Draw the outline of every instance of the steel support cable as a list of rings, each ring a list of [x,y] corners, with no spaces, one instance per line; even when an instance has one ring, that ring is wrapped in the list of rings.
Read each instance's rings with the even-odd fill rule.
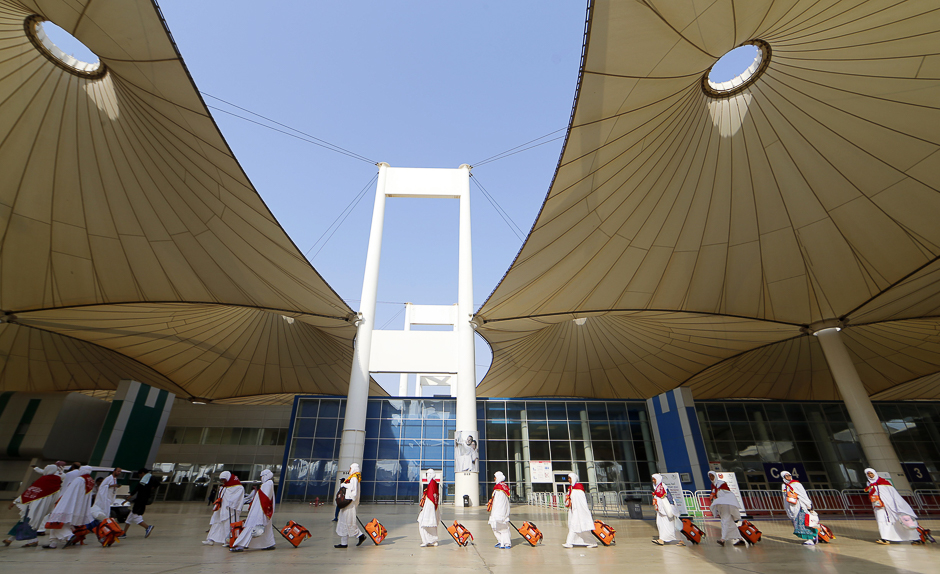
[[[379,330],[383,330],[393,321],[402,314],[405,310],[404,304],[401,309],[387,321],[379,328]]]
[[[554,131],[494,155],[477,162],[470,164],[474,167],[478,167],[485,164],[531,149],[559,139],[562,139],[566,136],[559,136],[528,147],[524,147],[562,131],[566,131],[568,128],[561,128]]]
[[[326,229],[317,241],[304,253],[305,257],[316,247],[331,229],[333,230],[310,260],[311,262],[319,254],[336,232],[342,225],[365,195],[367,191],[376,180],[378,176],[376,172],[369,181],[342,211]]]
[[[350,150],[346,149],[322,139],[252,111],[205,92],[199,92],[203,95],[245,112],[263,119],[276,125],[296,133],[290,133],[240,115],[235,113],[215,106],[207,105],[210,109],[219,111],[272,130],[330,150],[367,163],[376,164],[377,162]],[[301,134],[301,137],[295,134]]]
[[[516,224],[509,215],[480,183],[475,175],[471,175],[471,180],[481,191],[510,229],[517,237],[520,241],[524,241],[525,232]]]

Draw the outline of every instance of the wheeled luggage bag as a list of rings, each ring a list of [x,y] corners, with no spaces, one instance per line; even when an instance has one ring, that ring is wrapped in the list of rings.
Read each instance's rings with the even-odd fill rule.
[[[469,530],[455,520],[452,526],[447,526],[442,520],[441,522],[450,535],[452,536],[459,546],[466,546],[473,541],[473,537]]]
[[[818,530],[818,537],[821,542],[829,543],[836,537],[832,530],[827,526],[821,523],[820,522]]]
[[[700,544],[702,539],[706,534],[692,522],[691,518],[685,517],[681,517],[681,521],[683,525],[681,532],[688,540],[694,544]]]
[[[359,522],[365,531],[376,545],[378,545],[386,538],[388,534],[387,530],[377,519],[373,518],[369,523],[362,525],[361,519]]]
[[[762,534],[760,530],[752,523],[747,520],[743,520],[738,528],[739,532],[744,540],[751,544],[755,544],[761,540]]]
[[[301,544],[304,539],[311,537],[310,532],[304,527],[291,520],[287,523],[285,527],[280,530],[281,535],[291,544],[296,548]]]
[[[229,513],[230,523],[230,527],[229,548],[235,548],[235,542],[241,534],[244,529],[244,521],[234,521],[235,513],[230,509]]]
[[[510,524],[531,546],[537,546],[543,537],[542,534],[535,524],[527,521],[523,522],[521,528],[517,528],[510,520]]]
[[[94,531],[99,541],[103,547],[109,547],[119,540],[118,539],[124,532],[120,527],[117,521],[113,518],[107,518],[96,527]]]
[[[609,546],[615,543],[615,529],[599,520],[594,520],[594,528],[591,533],[605,546]]]

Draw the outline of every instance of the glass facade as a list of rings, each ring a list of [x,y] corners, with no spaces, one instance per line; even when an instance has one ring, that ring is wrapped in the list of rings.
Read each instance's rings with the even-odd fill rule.
[[[844,404],[840,402],[823,402],[805,403],[770,401],[730,401],[696,401],[696,408],[709,461],[720,464],[722,470],[736,472],[742,488],[755,489],[778,488],[765,477],[764,463],[802,463],[808,476],[803,480],[813,488],[838,490],[864,487],[863,470],[867,464]],[[901,462],[924,462],[931,474],[924,482],[912,482],[912,488],[935,488],[940,479],[940,405],[934,403],[896,402],[874,404]]]
[[[501,470],[506,476],[515,499],[524,499],[528,492],[561,492],[567,481],[567,472],[575,471],[592,492],[616,491],[643,488],[655,471],[655,450],[644,401],[512,400],[481,400],[485,417],[479,427],[483,438],[481,452],[481,482],[485,481],[484,493],[493,489],[492,474]],[[552,461],[552,482],[534,482],[529,461]]]
[[[485,498],[492,486],[491,477],[498,469],[508,477],[514,499],[523,499],[527,493],[562,489],[566,473],[574,470],[593,491],[613,491],[643,487],[655,470],[653,441],[643,401],[592,401],[478,399],[480,456],[481,497]],[[368,403],[363,468],[363,501],[415,501],[419,495],[420,469],[442,469],[444,501],[453,503],[454,462],[453,444],[456,403],[454,399],[370,399]],[[297,397],[289,448],[285,458],[286,472],[282,480],[283,501],[332,497],[346,400],[336,397]],[[529,461],[551,461],[554,475],[548,482],[536,482],[529,473]]]
[[[566,472],[575,471],[593,493],[649,488],[650,475],[656,471],[656,450],[645,401],[478,399],[481,500],[488,496],[494,471],[505,473],[514,501],[524,500],[529,492],[563,492]],[[865,458],[843,403],[727,400],[696,402],[696,409],[709,461],[737,474],[742,489],[779,489],[768,475],[768,463],[801,463],[806,470],[805,483],[815,489],[852,489],[864,486]],[[454,465],[455,399],[440,398],[372,398],[368,401],[362,496],[364,501],[415,501],[419,495],[420,469],[442,469],[444,500],[453,504]],[[285,471],[279,482],[285,501],[332,497],[346,400],[340,397],[297,397],[284,459]],[[928,471],[923,481],[911,482],[914,489],[936,488],[940,482],[940,403],[914,402],[879,402],[874,405],[902,463],[921,463]],[[533,462],[551,461],[551,476],[532,476]],[[173,433],[184,441],[197,439],[188,429]]]

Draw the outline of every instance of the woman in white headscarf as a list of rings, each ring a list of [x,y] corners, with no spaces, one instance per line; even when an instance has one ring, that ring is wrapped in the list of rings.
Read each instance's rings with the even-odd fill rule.
[[[740,510],[736,498],[727,483],[719,477],[715,471],[709,471],[708,475],[712,483],[710,498],[710,509],[713,515],[720,518],[722,530],[722,536],[717,542],[722,546],[729,541],[734,545],[744,544],[736,524],[741,519]]]
[[[653,474],[653,506],[656,513],[656,522],[659,534],[659,539],[651,541],[655,544],[662,545],[675,543],[677,545],[684,545],[684,543],[677,540],[675,526],[675,520],[676,514],[673,505],[670,501],[670,495],[668,489],[664,483],[660,474]]]
[[[92,522],[93,518],[91,509],[92,493],[95,484],[90,475],[91,471],[91,466],[82,466],[65,489],[49,516],[48,521],[47,533],[50,537],[50,542],[42,548],[56,548],[59,541],[65,541],[67,545],[71,541],[74,527],[84,526]]]
[[[879,476],[873,468],[865,468],[865,473],[868,483],[865,488],[873,507],[881,538],[875,542],[882,544],[889,544],[893,542],[911,542],[916,545],[921,543],[916,516],[911,506],[903,498],[889,481]]]
[[[427,469],[426,474],[427,484],[421,502],[421,510],[417,519],[422,542],[420,547],[434,547],[438,546],[438,525],[440,522],[440,493],[439,482],[435,477],[435,472],[431,469]]]
[[[805,545],[812,546],[816,544],[818,533],[818,529],[806,526],[806,516],[812,509],[812,502],[801,483],[793,478],[790,472],[784,471],[780,473],[783,483],[782,490],[785,496],[785,508],[788,516],[794,524],[794,535],[803,540]]]
[[[569,487],[565,498],[565,502],[568,509],[568,534],[566,542],[562,547],[569,548],[576,546],[585,546],[589,548],[596,548],[597,544],[590,537],[594,527],[594,522],[586,498],[584,487],[579,481],[578,475],[572,472],[568,474]]]
[[[343,549],[348,548],[348,540],[350,536],[358,538],[357,547],[365,541],[366,537],[359,528],[357,518],[357,509],[360,498],[361,473],[359,464],[351,463],[349,471],[349,475],[344,481],[342,486],[345,490],[345,497],[350,503],[339,511],[336,532],[340,537],[340,544],[334,545],[334,548]]]
[[[510,510],[509,489],[505,482],[505,476],[502,472],[498,471],[494,475],[494,479],[496,483],[489,504],[490,514],[488,523],[492,528],[497,541],[496,548],[503,549],[511,549],[511,539],[509,519]]]
[[[9,537],[2,542],[8,546],[15,540],[24,541],[24,547],[33,547],[38,545],[38,531],[44,524],[44,519],[52,508],[61,484],[61,477],[56,474],[58,468],[54,465],[48,465],[42,471],[42,476],[37,480],[10,504],[10,508],[17,507],[20,512],[20,520],[9,532]]]
[[[262,484],[256,491],[249,508],[248,514],[244,522],[242,532],[229,551],[240,552],[249,549],[275,550],[275,540],[272,522],[274,507],[274,493],[273,472],[266,468],[260,475]]]
[[[219,476],[221,483],[218,497],[214,504],[214,510],[210,520],[210,530],[206,539],[202,543],[210,546],[216,543],[226,545],[231,532],[231,523],[239,521],[241,510],[244,500],[245,490],[237,476],[232,475],[229,471],[223,471]]]
[[[110,517],[111,508],[115,500],[118,486],[118,479],[122,471],[121,467],[117,467],[107,476],[102,481],[97,490],[92,509],[92,513],[95,519],[100,522],[105,520]]]

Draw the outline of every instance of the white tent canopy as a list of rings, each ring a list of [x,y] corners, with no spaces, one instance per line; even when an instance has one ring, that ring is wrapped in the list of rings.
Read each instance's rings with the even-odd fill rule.
[[[737,397],[831,400],[839,397],[812,330],[825,326],[842,326],[847,346],[871,395],[894,398],[938,398],[936,378],[920,379],[940,371],[940,261],[940,16],[936,1],[745,0],[619,2],[600,0],[591,3],[577,95],[566,141],[554,179],[534,227],[510,269],[478,312],[479,330],[494,349],[494,362],[478,391],[483,396],[579,396],[605,398],[645,398],[680,385],[691,385],[698,398]],[[750,87],[723,95],[706,94],[703,79],[713,64],[729,50],[753,41],[765,46],[762,65]]]
[[[353,328],[350,309],[311,266],[281,228],[243,172],[206,108],[153,1],[149,0],[0,0],[0,225],[0,390],[33,391],[113,389],[121,378],[131,378],[189,397],[220,400],[270,394],[313,393],[345,394],[351,364]],[[58,58],[35,23],[49,20],[72,34],[100,57],[100,68]],[[385,394],[373,383],[373,394]]]

